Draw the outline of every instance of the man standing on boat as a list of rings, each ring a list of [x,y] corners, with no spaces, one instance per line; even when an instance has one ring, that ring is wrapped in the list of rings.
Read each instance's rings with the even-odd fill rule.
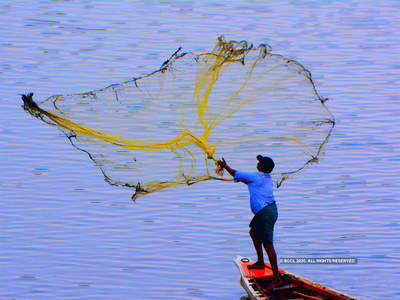
[[[273,233],[274,225],[278,217],[277,209],[273,193],[273,183],[270,174],[275,165],[271,158],[258,155],[257,158],[258,162],[257,167],[258,172],[243,172],[232,169],[223,158],[218,163],[221,169],[225,169],[233,177],[235,182],[242,182],[247,185],[250,195],[250,205],[254,216],[250,224],[250,233],[257,255],[257,261],[247,268],[251,269],[265,268],[263,255],[262,244],[267,253],[273,272],[273,280],[270,287],[278,286],[282,283],[279,276],[276,253],[273,244]]]

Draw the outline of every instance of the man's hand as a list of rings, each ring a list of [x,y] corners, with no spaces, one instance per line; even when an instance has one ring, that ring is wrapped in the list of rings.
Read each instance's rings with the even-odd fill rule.
[[[220,168],[225,169],[227,166],[227,164],[223,157],[222,156],[221,160],[220,160],[217,162]]]
[[[237,171],[231,168],[230,167],[226,162],[224,158],[222,156],[221,160],[220,160],[217,162],[220,168],[222,169],[226,169],[228,173],[232,176],[234,176],[236,172]]]

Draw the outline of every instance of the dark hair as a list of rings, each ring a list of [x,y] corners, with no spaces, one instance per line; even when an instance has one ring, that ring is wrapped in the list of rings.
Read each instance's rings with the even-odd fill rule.
[[[257,159],[260,163],[260,168],[262,172],[266,173],[270,173],[273,169],[275,165],[274,161],[269,157],[263,156],[258,154]]]

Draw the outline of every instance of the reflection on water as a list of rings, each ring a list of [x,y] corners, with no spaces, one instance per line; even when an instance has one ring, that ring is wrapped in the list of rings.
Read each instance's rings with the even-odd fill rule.
[[[140,198],[134,205],[129,201],[130,191],[110,186],[104,182],[96,166],[90,163],[85,155],[72,149],[57,131],[27,117],[20,107],[19,93],[34,92],[40,100],[56,93],[67,94],[100,88],[112,82],[121,82],[159,67],[159,62],[169,56],[171,50],[183,46],[199,53],[211,49],[217,36],[223,34],[230,39],[267,42],[277,52],[300,61],[312,72],[322,94],[330,99],[328,105],[338,122],[321,161],[285,183],[277,192],[280,214],[276,235],[278,256],[350,256],[358,258],[358,265],[286,265],[288,270],[361,298],[398,298],[400,293],[395,289],[399,263],[398,158],[395,151],[400,145],[397,123],[399,74],[398,2],[379,3],[370,1],[338,3],[324,1],[305,3],[274,2],[269,4],[237,2],[225,4],[211,2],[136,2],[126,1],[98,3],[84,1],[78,2],[14,1],[0,6],[0,49],[3,59],[0,64],[2,122],[0,128],[2,170],[0,177],[1,202],[0,293],[4,298],[144,298],[221,299],[240,298],[243,294],[232,259],[235,254],[253,254],[247,230],[250,213],[246,189],[242,186],[223,182],[205,182]],[[233,166],[242,166],[240,151],[229,157]],[[254,166],[246,165],[243,169],[251,170]]]

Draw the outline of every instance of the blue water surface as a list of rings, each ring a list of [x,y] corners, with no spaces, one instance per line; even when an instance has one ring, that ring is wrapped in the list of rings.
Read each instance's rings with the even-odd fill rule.
[[[132,78],[156,69],[178,47],[198,52],[209,51],[221,33],[228,38],[270,44],[275,52],[300,61],[311,71],[322,95],[330,99],[327,104],[338,121],[321,160],[285,183],[276,193],[279,211],[275,237],[278,257],[357,257],[356,265],[280,265],[285,269],[362,299],[399,299],[400,247],[399,177],[400,165],[399,95],[400,75],[400,6],[398,1],[81,1],[1,1],[0,9],[0,299],[238,299],[245,294],[239,283],[239,274],[232,262],[233,255],[255,256],[248,234],[248,223],[251,217],[247,190],[244,185],[212,181],[162,191],[131,201],[132,190],[111,186],[105,182],[101,172],[83,152],[76,151],[58,130],[32,118],[22,110],[18,94],[31,91],[42,100],[52,95],[88,91]],[[228,157],[233,166],[240,157]]]

